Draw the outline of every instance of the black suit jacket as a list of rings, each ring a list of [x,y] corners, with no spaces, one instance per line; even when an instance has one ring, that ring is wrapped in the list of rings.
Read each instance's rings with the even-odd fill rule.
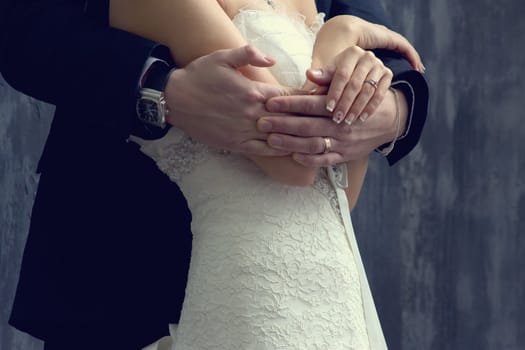
[[[136,337],[136,344],[147,344],[167,331],[167,322],[177,322],[182,303],[191,248],[190,214],[185,201],[177,186],[158,170],[155,164],[140,152],[134,144],[125,142],[130,133],[145,134],[144,126],[137,122],[134,108],[138,78],[147,58],[153,51],[161,49],[156,43],[107,27],[108,1],[58,1],[15,0],[12,6],[0,50],[2,75],[13,87],[24,93],[56,105],[56,111],[39,169],[41,176],[32,214],[30,229],[24,253],[19,281],[10,321],[12,325],[37,337],[49,340],[75,334],[110,333],[125,332],[125,338]]]
[[[190,214],[179,188],[159,171],[152,161],[140,153],[135,145],[126,142],[129,133],[148,137],[148,128],[137,121],[134,110],[138,77],[147,58],[151,55],[167,56],[167,49],[155,43],[108,26],[108,0],[17,0],[12,2],[2,35],[0,51],[0,66],[3,76],[15,89],[56,106],[56,113],[39,167],[41,178],[32,214],[30,231],[24,255],[18,288],[10,322],[16,327],[43,339],[49,339],[95,327],[101,331],[116,332],[115,324],[121,325],[127,335],[137,337],[137,343],[146,344],[164,333],[166,323],[178,321],[183,298],[191,247]],[[412,72],[404,61],[395,55],[383,53],[398,78],[411,79],[423,106],[415,116],[409,137],[397,145],[389,160],[393,162],[409,152],[417,142],[426,114],[427,93],[424,81],[418,73]],[[384,12],[377,1],[318,1],[319,9],[333,15],[340,13],[353,13],[366,19],[386,23]]]

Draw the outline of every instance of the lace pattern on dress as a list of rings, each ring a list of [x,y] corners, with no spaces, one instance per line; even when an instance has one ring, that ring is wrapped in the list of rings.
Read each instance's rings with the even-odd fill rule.
[[[206,160],[208,151],[208,147],[195,141],[189,137],[185,137],[181,142],[174,144],[166,150],[165,156],[160,159],[157,163],[158,167],[169,176],[172,181],[177,182],[181,180],[185,175],[189,174],[196,165]]]
[[[285,16],[286,20],[295,22],[296,30],[304,28],[308,30],[312,33],[315,42],[315,37],[323,24],[326,14],[322,12],[318,13],[310,26],[306,25],[306,18],[302,13],[288,11],[286,5],[280,1],[271,0],[271,4],[266,0],[268,6],[261,6],[261,0],[251,0],[245,5],[239,9],[239,13],[247,11],[262,12],[269,12],[283,16]],[[235,22],[235,18],[239,16],[238,14],[231,20]],[[287,35],[290,33],[284,33]]]
[[[341,209],[338,201],[336,192],[333,186],[330,181],[327,171],[328,170],[324,168],[319,171],[317,176],[312,187],[314,188],[324,195],[328,200],[331,206],[335,212],[339,214],[338,217],[340,217]]]
[[[302,14],[286,12],[282,5],[276,5],[276,9],[269,11],[257,9],[251,9],[251,5],[242,8],[232,20],[246,40],[263,52],[271,54],[277,63],[269,69],[279,81],[281,85],[300,88],[305,82],[305,70],[309,68],[311,64],[312,50],[316,35],[324,22],[324,14],[319,14],[309,28],[305,23],[305,18]]]
[[[322,168],[319,172],[314,182],[313,187],[323,194],[329,201],[334,211],[338,214],[338,218],[341,218],[342,212],[335,188],[337,187],[343,189],[348,187],[348,176],[346,164],[340,164],[336,165],[333,165],[327,168]]]
[[[158,140],[145,140],[135,136],[131,136],[130,140],[137,143],[141,146],[141,151],[155,160],[160,170],[169,176],[172,181],[178,182],[186,175],[190,173],[199,164],[205,161],[211,152],[220,153],[207,146],[194,140],[183,132],[175,128],[171,128],[163,138]]]

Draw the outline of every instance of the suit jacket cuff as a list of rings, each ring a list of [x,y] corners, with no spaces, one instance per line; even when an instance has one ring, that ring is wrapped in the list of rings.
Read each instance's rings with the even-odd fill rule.
[[[395,76],[393,81],[392,86],[403,92],[407,100],[409,115],[408,114],[407,128],[406,132],[397,140],[394,148],[387,158],[390,165],[393,165],[413,150],[418,143],[421,136],[427,115],[429,94],[427,83],[421,74],[416,71],[406,71]]]

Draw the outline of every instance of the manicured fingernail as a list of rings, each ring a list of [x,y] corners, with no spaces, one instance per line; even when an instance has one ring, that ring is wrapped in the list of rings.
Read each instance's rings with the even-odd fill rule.
[[[421,73],[425,73],[426,72],[426,68],[422,63],[421,65]]]
[[[326,108],[329,112],[333,112],[335,108],[336,102],[335,100],[330,100],[326,106]]]
[[[345,122],[346,124],[350,126],[351,124],[352,126],[353,120],[354,119],[347,118],[346,117]]]
[[[268,138],[269,145],[270,144],[272,146],[278,147],[282,146],[282,141],[281,137],[275,136]]]
[[[369,117],[368,113],[364,112],[366,113],[360,114],[362,115],[358,118],[363,122],[365,122],[368,118]]]
[[[312,69],[311,72],[312,75],[316,77],[322,77],[323,75],[323,71],[319,69]]]
[[[348,125],[351,125],[354,121],[356,117],[354,113],[349,113],[346,119],[345,120]]]
[[[344,117],[344,113],[342,111],[338,111],[334,114],[333,119],[333,121],[338,124],[342,121]]]
[[[269,56],[265,56],[264,59],[267,63],[273,63],[274,61],[274,59],[273,58]]]
[[[272,123],[270,121],[266,120],[262,120],[258,122],[259,130],[263,132],[267,132],[271,131],[272,127]]]

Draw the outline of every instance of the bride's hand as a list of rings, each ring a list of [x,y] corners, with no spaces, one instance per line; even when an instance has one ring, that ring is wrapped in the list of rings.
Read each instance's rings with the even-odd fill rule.
[[[378,49],[385,49],[397,52],[404,56],[414,69],[420,72],[424,72],[425,68],[423,64],[420,56],[416,50],[406,38],[397,32],[393,31],[382,25],[375,24],[354,16],[343,15],[335,17],[326,22],[325,26],[334,27],[329,29],[347,33],[350,41],[357,46],[367,50]]]
[[[336,123],[340,123],[344,120],[350,126],[358,117],[363,121],[373,114],[384,98],[390,86],[393,75],[392,71],[388,68],[370,51],[366,51],[355,45],[344,50],[334,58],[333,63],[321,69],[312,69],[307,72],[308,79],[320,85],[329,85],[326,101],[326,109],[333,113],[333,119]]]
[[[363,121],[373,114],[383,99],[390,85],[392,78],[392,72],[370,51],[365,50],[380,48],[396,51],[404,55],[411,65],[420,72],[425,71],[420,56],[412,45],[401,35],[381,25],[371,23],[354,16],[335,16],[325,23],[318,33],[313,55],[312,68],[307,74],[309,81],[324,87],[329,87],[326,108],[333,113],[333,120],[338,123],[344,120],[350,125],[358,117]]]
[[[381,25],[374,24],[357,18],[356,22],[360,28],[357,45],[365,49],[374,49],[379,48],[396,51],[403,55],[415,70],[421,73],[424,73],[425,69],[420,56],[416,50],[408,40],[404,36]]]

